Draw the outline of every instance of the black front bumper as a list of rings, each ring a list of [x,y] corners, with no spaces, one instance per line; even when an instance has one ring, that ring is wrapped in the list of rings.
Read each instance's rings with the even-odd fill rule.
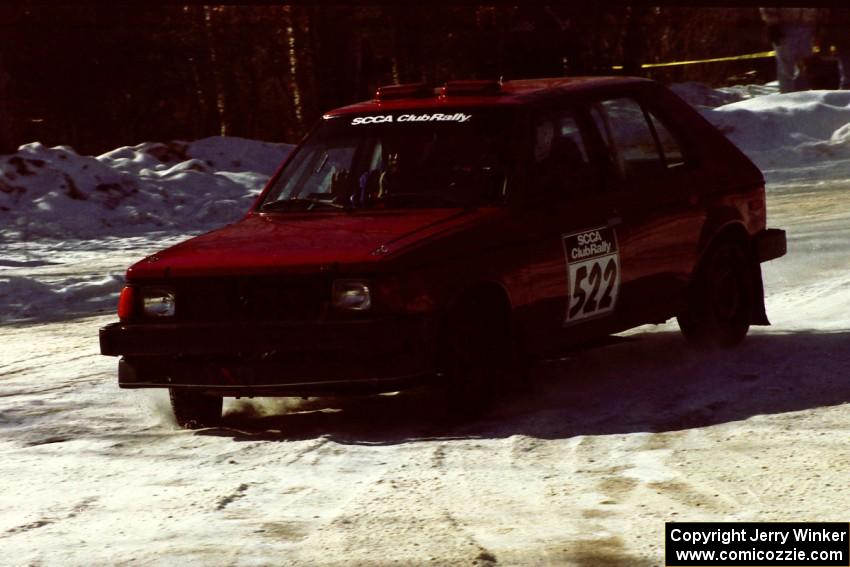
[[[435,374],[435,349],[431,324],[426,318],[410,318],[282,323],[117,323],[100,329],[101,354],[122,356],[119,366],[119,385],[123,388],[183,387],[213,391],[225,396],[278,395],[318,395],[389,391],[415,384]]]

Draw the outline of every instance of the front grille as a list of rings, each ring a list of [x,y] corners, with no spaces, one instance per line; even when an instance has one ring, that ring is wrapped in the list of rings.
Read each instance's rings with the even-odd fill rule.
[[[324,285],[316,278],[285,277],[265,278],[247,278],[209,279],[181,282],[177,288],[175,319],[183,321],[303,321],[317,319],[321,313]]]

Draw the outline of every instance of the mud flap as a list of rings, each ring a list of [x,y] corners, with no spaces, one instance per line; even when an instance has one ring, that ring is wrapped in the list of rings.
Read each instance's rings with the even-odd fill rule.
[[[766,315],[762,274],[760,267],[761,263],[784,256],[787,252],[787,240],[785,230],[772,228],[763,230],[754,237],[751,246],[751,258],[752,272],[751,277],[753,297],[750,321],[751,325],[771,325]]]
[[[751,275],[750,273],[752,300],[751,302],[750,325],[761,325],[765,326],[770,325],[766,312],[763,281],[760,263],[753,253],[751,256]]]

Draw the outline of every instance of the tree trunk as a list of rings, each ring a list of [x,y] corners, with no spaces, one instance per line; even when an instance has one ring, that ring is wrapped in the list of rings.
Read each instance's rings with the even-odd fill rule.
[[[6,71],[4,54],[0,51],[0,154],[14,153],[17,149],[18,145],[15,134],[14,113],[11,108],[10,77]]]
[[[627,15],[626,28],[623,43],[623,52],[624,56],[623,67],[623,71],[625,75],[634,76],[640,76],[644,74],[641,66],[643,62],[645,41],[645,17],[647,10],[646,6],[639,5],[629,7]]]
[[[212,77],[215,91],[215,107],[217,114],[219,125],[219,133],[222,137],[228,135],[227,112],[223,84],[221,64],[219,60],[216,42],[213,15],[215,8],[208,5],[203,6],[204,22],[206,38]]]

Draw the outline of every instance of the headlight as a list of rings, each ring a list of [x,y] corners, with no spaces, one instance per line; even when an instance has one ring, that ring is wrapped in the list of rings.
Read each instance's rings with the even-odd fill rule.
[[[371,305],[370,287],[368,281],[362,280],[334,280],[332,288],[332,303],[334,307],[339,310],[350,311],[365,311],[370,309]]]
[[[144,315],[154,317],[170,317],[175,315],[175,297],[174,292],[161,289],[148,289],[142,291],[142,302]]]

